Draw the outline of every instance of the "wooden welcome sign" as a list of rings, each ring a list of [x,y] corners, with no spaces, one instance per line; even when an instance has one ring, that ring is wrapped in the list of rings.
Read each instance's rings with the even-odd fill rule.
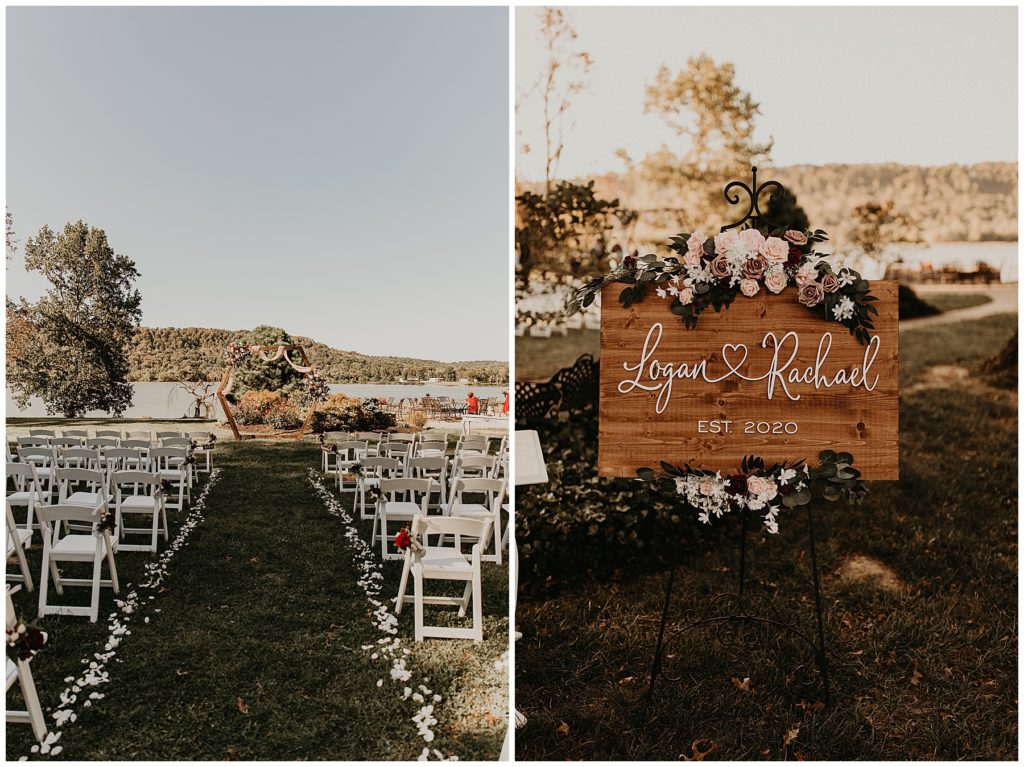
[[[825,449],[851,452],[864,480],[894,480],[899,478],[898,441],[899,370],[898,290],[896,281],[872,282],[878,314],[870,344],[861,344],[839,323],[826,321],[797,302],[790,290],[776,296],[765,291],[753,298],[739,297],[723,312],[704,311],[696,329],[688,329],[653,295],[626,308],[617,300],[621,285],[605,286],[602,296],[599,441],[599,475],[611,477],[635,477],[638,467],[658,467],[662,461],[728,473],[736,471],[745,455],[760,455],[767,463],[805,459],[813,464]]]

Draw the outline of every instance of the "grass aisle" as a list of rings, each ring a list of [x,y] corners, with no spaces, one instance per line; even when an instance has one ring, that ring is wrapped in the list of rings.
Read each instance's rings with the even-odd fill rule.
[[[377,636],[339,520],[329,514],[308,483],[308,468],[319,464],[318,449],[309,443],[249,442],[218,446],[216,461],[222,472],[207,500],[206,516],[171,563],[162,593],[144,609],[151,621],[132,623],[131,632],[108,665],[110,683],[98,688],[105,696],[63,728],[61,759],[408,759],[418,757],[423,745],[410,718],[418,708],[376,683],[387,671],[373,664],[361,646]],[[101,621],[94,626],[79,618],[48,618],[41,622],[54,638],[32,664],[44,707],[55,707],[66,676],[81,672],[81,659],[101,650],[108,634],[104,618],[116,608],[108,589],[101,604]],[[439,710],[438,740],[431,745],[469,758],[489,756],[472,750],[491,746],[492,737],[460,739],[443,734],[444,718]],[[32,742],[28,726],[8,726],[8,759],[27,754]],[[148,554],[121,554],[117,559],[123,582],[137,583]],[[18,608],[26,617],[33,616],[31,595],[18,594]],[[459,678],[432,680],[457,689]],[[34,570],[38,570],[39,546],[32,549]],[[401,637],[412,631],[403,617]],[[430,677],[417,667],[418,683]]]

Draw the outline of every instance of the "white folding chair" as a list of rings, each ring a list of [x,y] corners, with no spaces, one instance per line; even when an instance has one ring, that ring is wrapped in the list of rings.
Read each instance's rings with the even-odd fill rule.
[[[66,448],[75,448],[84,446],[84,441],[77,437],[62,436],[64,437],[53,438],[50,443],[58,452],[58,454]]]
[[[196,445],[195,451],[205,456],[205,465],[201,470],[197,463],[195,467],[196,474],[201,473],[210,474],[212,470],[213,454],[216,442],[216,436],[211,432],[191,432],[186,435]]]
[[[99,470],[102,465],[100,451],[96,448],[69,447],[63,450],[58,457],[58,470],[61,468],[78,468]]]
[[[83,445],[88,436],[88,431],[85,429],[66,429],[62,430],[62,437],[76,437],[80,439]]]
[[[56,451],[50,447],[18,447],[17,451],[20,463],[30,463],[35,465],[38,491],[47,503],[51,499],[53,488],[53,477],[56,464]]]
[[[115,446],[121,437],[121,433],[116,430],[101,430],[97,429],[94,434],[95,438],[100,438],[104,439],[111,438],[115,440]]]
[[[88,616],[91,622],[95,623],[98,617],[100,589],[104,586],[112,586],[115,593],[120,593],[110,530],[98,529],[103,506],[92,509],[78,506],[60,505],[42,505],[37,510],[43,529],[43,556],[41,582],[39,593],[39,618],[50,614],[80,616]],[[58,594],[63,594],[64,586],[91,586],[91,601],[89,607],[48,604],[48,589],[51,576]],[[92,578],[68,578],[61,575],[57,566],[61,562],[93,563]],[[90,532],[82,533],[71,531],[62,535],[62,523],[73,524],[86,524],[91,522],[93,527]],[[101,579],[103,560],[108,562],[109,580]]]
[[[154,435],[158,443],[163,444],[165,440],[172,439],[179,439],[185,436],[183,432],[173,431],[159,431]]]
[[[463,478],[486,478],[492,475],[497,461],[495,457],[483,455],[462,455],[456,457],[453,463],[452,481]]]
[[[482,555],[485,560],[501,564],[503,547],[501,521],[501,505],[504,498],[506,487],[505,480],[489,478],[476,479],[460,479],[455,481],[450,504],[446,511],[448,516],[491,520],[491,529],[494,533],[494,553]],[[484,496],[484,503],[471,503],[464,500],[464,494],[480,494]],[[483,541],[483,551],[487,550],[489,541]]]
[[[371,537],[371,547],[380,539],[381,545],[382,561],[402,559],[403,554],[389,552],[390,531],[388,522],[402,522],[410,524],[416,515],[427,515],[427,508],[431,487],[431,480],[425,479],[396,478],[380,480],[381,497],[378,501]],[[399,496],[408,495],[412,500],[399,500]]]
[[[149,468],[159,474],[161,480],[168,480],[177,492],[176,499],[170,496],[165,499],[165,507],[176,511],[183,509],[186,500],[191,501],[190,482],[191,466],[187,464],[188,452],[187,448],[168,447],[152,448],[150,452],[151,464]]]
[[[16,447],[21,448],[44,448],[49,447],[50,439],[49,437],[37,436],[20,436],[16,438]]]
[[[29,428],[29,435],[35,437],[40,437],[53,438],[57,436],[55,429],[35,428]]]
[[[144,440],[148,445],[152,445],[152,433],[149,431],[127,431],[123,433],[122,439],[135,440]]]
[[[26,520],[23,529],[30,531],[39,526],[35,518],[34,511],[37,506],[42,505],[48,500],[40,490],[40,484],[35,465],[30,463],[8,463],[7,464],[7,480],[12,489],[5,494],[8,507],[15,508],[26,507]],[[27,548],[31,548],[31,537],[28,538]]]
[[[33,582],[24,549],[30,544],[33,533],[32,527],[26,528],[18,526],[13,515],[10,503],[7,503],[5,508],[6,514],[5,526],[7,543],[6,556],[8,561],[14,555],[17,559],[21,572],[20,576],[7,573],[6,577],[8,581],[23,581],[28,591],[32,592],[34,588]]]
[[[368,442],[368,456],[378,456],[377,447],[382,440],[382,435],[377,432],[357,432],[352,436],[355,440]]]
[[[373,513],[368,513],[366,507],[366,498],[367,490],[372,487],[379,487],[381,480],[387,478],[399,478],[403,471],[402,462],[397,459],[374,457],[370,457],[362,461],[362,472],[358,476],[360,519],[375,519],[376,514],[374,508]]]
[[[336,452],[328,455],[334,460],[329,460],[328,465],[335,473],[337,489],[339,493],[351,492],[355,494],[359,492],[359,475],[352,470],[356,465],[361,464],[366,459],[368,452],[368,443],[364,441],[353,440],[341,441],[335,445]]]
[[[431,497],[435,493],[439,494],[437,504],[428,503],[428,510],[432,505],[442,512],[447,507],[448,491],[448,458],[441,456],[434,457],[428,456],[410,458],[407,469],[409,477],[417,479],[429,479],[431,483]]]
[[[169,531],[160,475],[156,473],[133,471],[119,471],[112,474],[111,481],[114,507],[119,531],[118,550],[156,552],[161,527],[165,542],[169,539]],[[129,534],[150,536],[150,544],[126,544],[123,539]],[[148,517],[150,523],[146,526],[129,526],[127,519],[137,516]]]
[[[107,475],[103,471],[77,468],[58,468],[56,475],[58,494],[58,504],[83,507],[90,509],[101,507],[101,514],[108,509]],[[67,523],[70,529],[84,530],[88,531],[92,529],[92,524],[76,525]],[[116,535],[114,539],[116,549]]]
[[[490,534],[490,520],[436,516],[427,517],[417,515],[410,526],[411,535],[419,543],[420,549],[408,548],[404,553],[404,564],[396,605],[396,614],[400,614],[405,603],[412,602],[414,606],[415,640],[420,641],[427,637],[469,639],[482,642],[483,633],[481,557],[483,542]],[[424,625],[424,605],[457,605],[459,617],[465,616],[472,602],[473,628]],[[427,580],[464,581],[466,585],[462,597],[426,595],[424,585]],[[462,550],[462,536],[477,540],[468,557]],[[409,576],[413,578],[414,594],[410,597],[407,593]],[[428,539],[432,536],[438,536],[438,545],[431,546]],[[452,545],[444,545],[445,539],[452,539]]]
[[[47,738],[48,732],[43,712],[35,686],[30,666],[31,658],[24,659],[19,657],[15,660],[8,657],[6,661],[6,689],[8,693],[16,681],[19,685],[26,708],[22,710],[6,709],[6,723],[30,724],[37,741],[42,742]],[[6,626],[8,630],[15,629],[20,624],[11,597],[20,587],[7,587]]]
[[[446,441],[436,440],[422,441],[415,444],[413,453],[415,457],[446,457],[447,447]]]

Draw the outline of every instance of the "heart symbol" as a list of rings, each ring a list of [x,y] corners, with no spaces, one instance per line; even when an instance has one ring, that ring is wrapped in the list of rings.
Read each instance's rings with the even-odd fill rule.
[[[722,350],[722,359],[728,368],[730,374],[739,373],[739,368],[743,366],[747,360],[749,353],[748,347],[744,344],[736,344],[728,343],[723,345]],[[729,359],[729,354],[742,350],[742,357],[737,363]]]

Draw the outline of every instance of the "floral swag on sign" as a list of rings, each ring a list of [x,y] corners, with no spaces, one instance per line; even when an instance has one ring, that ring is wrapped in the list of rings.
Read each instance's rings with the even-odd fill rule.
[[[753,187],[733,182],[725,190],[725,199],[734,205],[739,200],[728,193],[735,184],[749,193],[752,202],[747,216],[711,238],[699,231],[674,236],[669,247],[676,255],[659,259],[655,254],[627,258],[611,272],[596,278],[575,291],[564,307],[567,317],[591,305],[603,288],[616,282],[626,285],[618,298],[625,308],[643,300],[651,287],[688,329],[696,328],[700,314],[710,307],[718,313],[739,297],[753,298],[763,290],[776,295],[792,288],[795,300],[826,321],[842,323],[860,344],[868,344],[874,326],[871,318],[878,315],[869,283],[857,271],[844,267],[835,270],[814,247],[829,238],[823,230],[797,230],[766,225],[756,202],[763,189],[774,185],[784,194],[780,184],[772,181],[757,187],[755,167]],[[638,478],[650,482],[658,490],[675,493],[696,511],[698,521],[707,524],[733,510],[751,510],[761,514],[767,533],[777,533],[779,512],[808,504],[815,498],[859,504],[867,492],[849,452],[821,451],[818,464],[812,467],[803,459],[766,466],[762,457],[748,456],[733,475],[661,461],[661,470],[638,468]],[[735,230],[749,221],[749,228]]]

